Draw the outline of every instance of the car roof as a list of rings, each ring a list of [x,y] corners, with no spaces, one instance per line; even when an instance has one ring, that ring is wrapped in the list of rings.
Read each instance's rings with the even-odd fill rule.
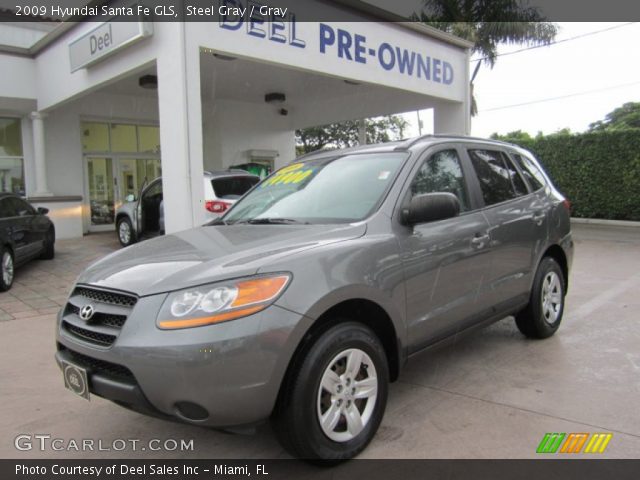
[[[442,143],[457,142],[480,143],[485,143],[489,145],[499,145],[520,148],[516,145],[497,140],[462,135],[440,134],[430,134],[402,140],[376,144],[370,144],[340,149],[325,149],[319,150],[302,155],[296,158],[293,162],[303,162],[333,157],[338,155],[368,153],[379,153],[399,151],[406,151],[421,150],[431,145]]]
[[[226,177],[239,176],[243,176],[260,178],[260,177],[245,170],[239,169],[228,169],[230,170],[218,171],[204,171],[204,175],[211,178]]]

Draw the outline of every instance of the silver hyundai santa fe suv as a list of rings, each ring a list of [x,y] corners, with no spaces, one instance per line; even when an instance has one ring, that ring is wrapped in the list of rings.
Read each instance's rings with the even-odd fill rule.
[[[416,353],[461,333],[514,314],[517,327],[526,337],[545,338],[554,334],[561,322],[573,250],[568,201],[557,191],[532,154],[514,145],[465,137],[428,136],[405,141],[308,155],[275,172],[235,204],[223,217],[205,226],[162,237],[115,252],[89,267],[80,277],[58,319],[56,356],[68,388],[87,399],[93,393],[136,411],[195,424],[225,428],[248,426],[270,418],[283,445],[297,457],[337,461],[358,455],[375,435],[385,410],[389,383],[397,379],[401,367]]]

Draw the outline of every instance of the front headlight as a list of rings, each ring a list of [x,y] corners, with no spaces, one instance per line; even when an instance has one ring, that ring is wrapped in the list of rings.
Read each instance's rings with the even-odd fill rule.
[[[290,280],[290,274],[279,274],[255,277],[190,288],[185,290],[171,293],[164,302],[158,318],[158,326],[162,329],[174,329],[187,328],[213,324],[236,319],[256,313],[264,309],[273,303],[285,289]]]

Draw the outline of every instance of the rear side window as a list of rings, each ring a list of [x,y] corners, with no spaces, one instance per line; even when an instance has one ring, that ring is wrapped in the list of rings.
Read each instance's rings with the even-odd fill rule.
[[[485,205],[489,206],[519,197],[528,193],[526,186],[522,178],[508,158],[502,152],[489,150],[479,150],[475,149],[468,151],[473,166],[479,181]]]
[[[246,176],[238,176],[236,177],[231,176],[212,179],[211,182],[214,193],[217,198],[233,200],[239,198],[260,181],[260,179],[256,177]]]
[[[469,203],[460,161],[456,150],[451,149],[437,152],[429,157],[421,166],[411,185],[411,190],[412,196],[420,194],[442,192],[447,192],[456,195],[460,203],[460,207],[461,211],[469,211]]]
[[[525,156],[519,154],[513,153],[512,156],[518,165],[534,191],[538,190],[544,186],[545,182],[544,176],[536,164],[532,160]]]

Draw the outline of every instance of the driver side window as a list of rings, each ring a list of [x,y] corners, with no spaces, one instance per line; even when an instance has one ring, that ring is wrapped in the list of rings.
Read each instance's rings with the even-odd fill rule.
[[[425,160],[412,182],[411,187],[411,196],[420,194],[442,192],[446,192],[454,194],[458,198],[460,205],[460,211],[464,212],[470,209],[465,180],[462,171],[460,159],[455,149],[438,151]]]
[[[142,195],[146,198],[150,198],[158,195],[162,195],[162,182],[157,182],[157,183],[150,185]]]
[[[7,199],[10,205],[10,210],[13,212],[13,216],[20,216],[35,215],[35,211],[32,206],[20,199],[13,197]]]

